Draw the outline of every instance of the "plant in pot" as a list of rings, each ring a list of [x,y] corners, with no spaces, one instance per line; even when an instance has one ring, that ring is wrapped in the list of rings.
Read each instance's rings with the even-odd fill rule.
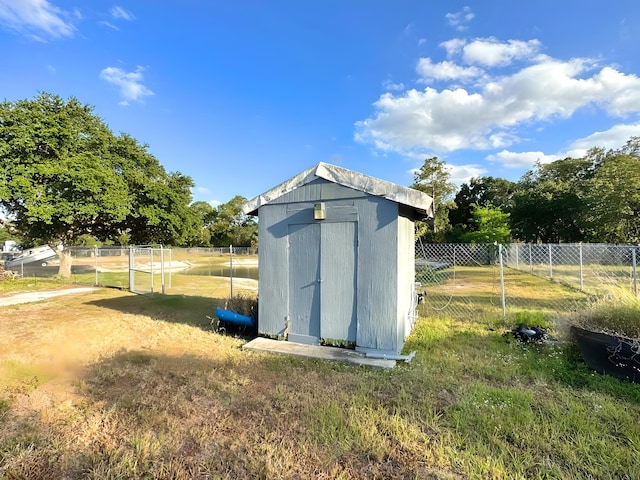
[[[571,320],[571,332],[576,341],[587,366],[596,371],[640,383],[640,299],[633,292],[618,290],[610,293],[596,301],[591,307],[584,311],[576,313]]]

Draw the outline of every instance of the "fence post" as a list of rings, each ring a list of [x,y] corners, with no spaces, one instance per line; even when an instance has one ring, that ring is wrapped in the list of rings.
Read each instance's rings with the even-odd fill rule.
[[[171,290],[172,286],[172,249],[169,249],[169,287]]]
[[[164,274],[165,276],[164,267],[164,251],[162,243],[160,246],[160,255],[161,275],[161,291],[164,296],[165,293],[165,279]]]
[[[230,268],[230,300],[234,299],[233,298],[233,247],[231,244],[229,248]]]
[[[583,250],[582,241],[579,246],[579,265],[580,285],[580,290],[583,291]]]
[[[94,247],[94,253],[95,273],[95,286],[99,286],[98,269],[98,248],[96,244]]]
[[[150,280],[151,292],[151,296],[153,296],[154,290],[154,275],[153,260],[153,256],[154,250],[153,246],[149,246],[150,258]]]
[[[550,279],[553,279],[553,268],[552,255],[551,244],[548,244],[548,248],[549,264]]]
[[[633,248],[632,249],[632,271],[633,285],[634,293],[636,297],[638,296],[637,281],[637,248],[635,247]]]
[[[504,275],[504,271],[503,258],[502,251],[503,253],[502,244],[499,244],[498,254],[499,254],[500,275],[501,293],[501,301],[503,320],[507,321],[506,320],[506,305],[505,296]]]
[[[133,247],[129,245],[129,291],[133,293],[134,291],[134,256]]]
[[[532,274],[533,273],[532,260],[532,245],[530,244],[528,245],[529,249],[529,262],[530,272],[528,273]]]
[[[517,243],[515,246],[515,251],[516,265],[516,269],[520,270],[519,269],[519,248]]]

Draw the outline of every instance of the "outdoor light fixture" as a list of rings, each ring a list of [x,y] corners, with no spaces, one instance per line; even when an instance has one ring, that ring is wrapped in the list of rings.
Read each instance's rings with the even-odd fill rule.
[[[317,220],[324,220],[326,217],[325,202],[320,202],[322,203],[316,203],[314,206],[314,219]]]

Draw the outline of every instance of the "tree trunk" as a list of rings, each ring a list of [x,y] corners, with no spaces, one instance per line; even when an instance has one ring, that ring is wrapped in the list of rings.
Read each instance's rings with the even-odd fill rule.
[[[64,249],[61,245],[55,249],[58,256],[60,260],[59,270],[58,274],[64,278],[70,278],[71,274],[72,258],[70,250]]]

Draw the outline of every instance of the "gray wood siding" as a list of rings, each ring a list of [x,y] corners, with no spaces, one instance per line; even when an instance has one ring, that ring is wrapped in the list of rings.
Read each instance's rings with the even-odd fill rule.
[[[413,221],[406,216],[401,214],[398,219],[398,234],[399,238],[398,247],[398,289],[397,293],[398,303],[398,352],[402,349],[404,341],[409,334],[411,330],[410,314],[412,314],[413,299],[412,298],[415,280],[415,226]]]
[[[396,293],[397,271],[397,221],[398,209],[395,203],[381,198],[371,196],[357,203],[358,212],[360,217],[359,226],[358,307],[357,346],[364,351],[368,349],[395,352],[397,344],[397,316]]]
[[[392,201],[319,179],[296,189],[259,208],[259,333],[282,336],[291,334],[290,339],[295,341],[296,335],[354,341],[358,350],[394,354],[399,352],[409,331],[405,322],[409,311],[411,286],[414,280],[414,225],[410,213]],[[313,205],[320,201],[326,202],[326,220],[318,221],[313,220]]]
[[[289,339],[296,342],[310,344],[319,344],[321,306],[320,302],[321,286],[320,280],[321,236],[322,224],[290,224],[288,230],[288,240],[289,262],[288,268],[289,302],[289,322],[288,327]]]
[[[357,322],[357,267],[358,255],[357,226],[356,222],[321,223],[321,246],[320,271],[321,281],[320,285],[321,311],[321,338],[329,340],[345,340],[356,344]]]
[[[286,245],[288,229],[288,225],[281,220],[286,217],[286,205],[267,205],[260,208],[259,215],[259,316],[258,328],[259,333],[271,335],[286,336],[288,302],[288,261]]]
[[[341,199],[360,198],[368,197],[369,195],[363,192],[333,183],[323,179],[316,179],[314,181],[299,187],[271,201],[270,204],[290,204],[302,202],[332,201]]]

